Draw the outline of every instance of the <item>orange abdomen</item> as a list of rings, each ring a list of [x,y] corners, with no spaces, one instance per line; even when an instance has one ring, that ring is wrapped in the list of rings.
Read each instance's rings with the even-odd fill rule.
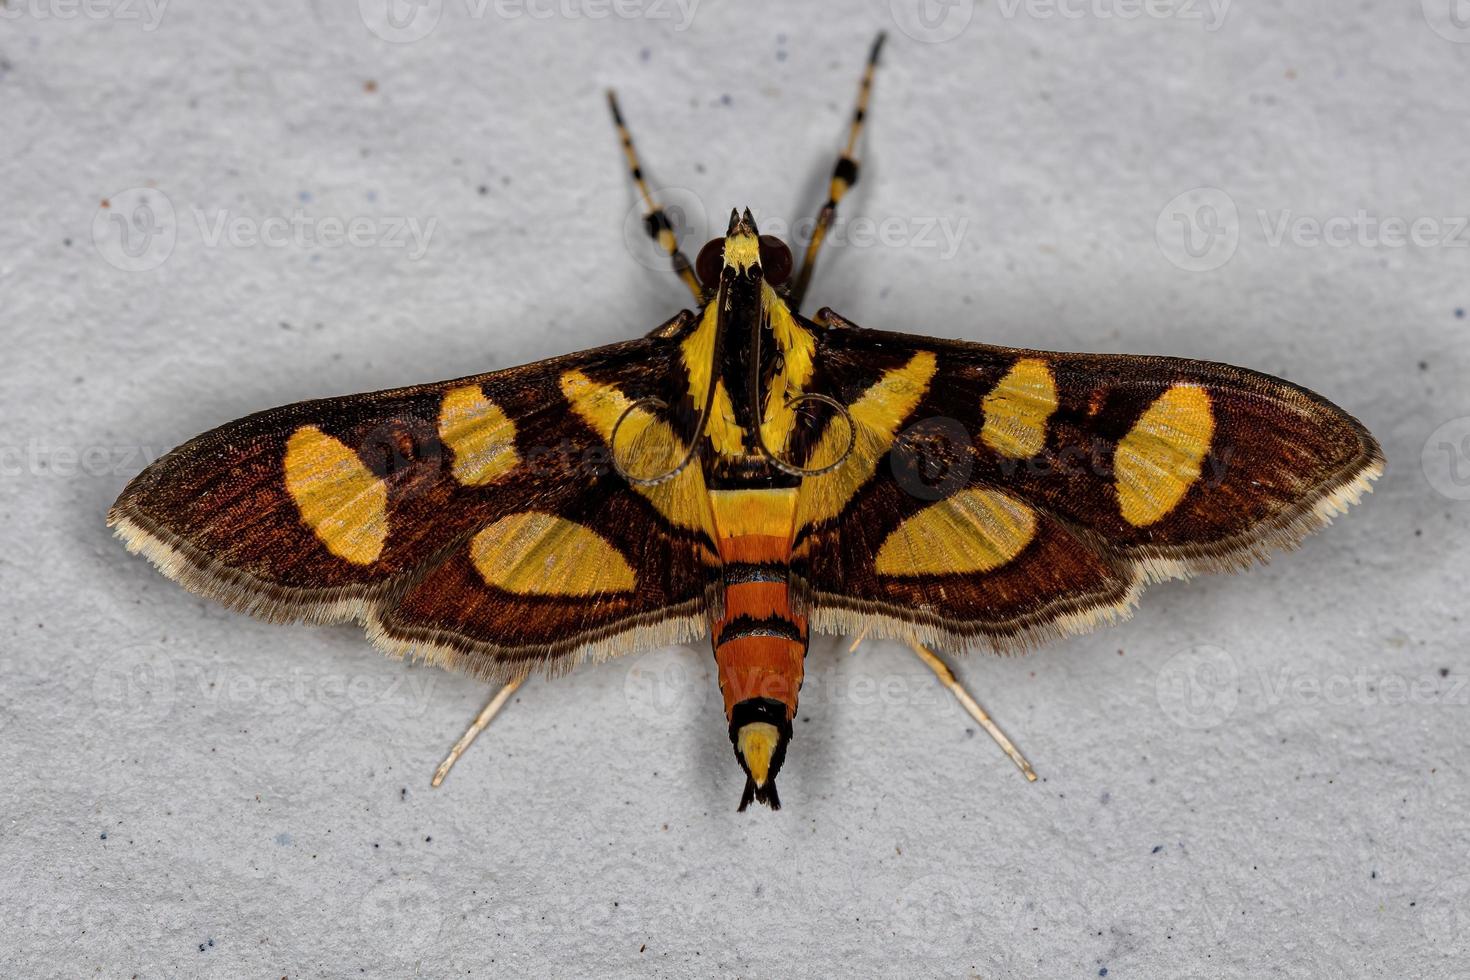
[[[806,618],[793,612],[789,580],[796,490],[792,489],[713,491],[717,543],[724,566],[724,614],[710,625],[727,718],[731,719],[736,704],[753,699],[775,700],[785,706],[787,722],[795,716],[808,637]]]

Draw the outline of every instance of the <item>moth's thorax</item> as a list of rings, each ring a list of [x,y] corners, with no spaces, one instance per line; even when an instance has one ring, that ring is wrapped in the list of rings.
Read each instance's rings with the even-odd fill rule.
[[[756,414],[755,401],[770,382],[780,355],[774,344],[762,307],[761,280],[744,274],[738,274],[727,278],[713,302],[719,304],[718,314],[722,322],[723,343],[715,369],[721,383],[730,396],[735,425],[742,429],[742,440],[747,452],[759,452],[751,437]]]
[[[707,480],[711,487],[794,486],[796,482],[773,463],[761,445],[778,454],[787,454],[796,415],[790,404],[810,382],[815,339],[809,329],[800,323],[777,292],[758,277],[739,277],[725,282],[705,306],[694,331],[682,342],[691,411],[697,413],[714,386],[709,419],[704,434],[706,452],[702,454]]]

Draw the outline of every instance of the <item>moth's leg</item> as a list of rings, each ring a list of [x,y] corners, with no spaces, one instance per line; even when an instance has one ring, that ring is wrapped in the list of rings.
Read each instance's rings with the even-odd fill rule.
[[[523,682],[526,675],[522,675],[506,684],[489,700],[465,732],[455,744],[436,770],[431,784],[434,788],[440,786],[454,764],[470,746],[478,735],[482,732]]]
[[[815,313],[811,319],[813,323],[822,328],[835,329],[853,328],[855,324],[836,313],[829,307],[823,307]]]
[[[916,642],[911,642],[910,646],[918,657],[933,671],[941,683],[948,689],[971,716],[993,739],[1022,772],[1028,781],[1035,781],[1037,776],[1029,763],[988,715],[958,681],[950,668],[938,655]]]
[[[680,251],[677,237],[665,212],[654,200],[644,177],[642,167],[630,133],[621,114],[614,91],[609,90],[607,94],[609,107],[622,143],[630,173],[645,206],[645,226],[648,232],[670,257],[674,269],[692,293],[697,304],[703,302],[703,291],[696,275],[687,257]]]
[[[849,653],[856,653],[862,643],[869,633],[872,626],[866,625],[853,640],[849,648]]]
[[[838,203],[858,179],[858,164],[854,156],[858,140],[863,127],[869,100],[872,82],[885,34],[881,32],[873,42],[864,71],[846,145],[839,157],[832,175],[828,199],[820,211],[805,253],[801,269],[791,290],[790,307],[799,311],[813,273],[817,255],[826,236],[834,221]]]

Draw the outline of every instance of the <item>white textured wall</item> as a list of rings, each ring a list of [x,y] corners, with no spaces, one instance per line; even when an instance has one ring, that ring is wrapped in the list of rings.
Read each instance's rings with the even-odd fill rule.
[[[834,973],[1014,977],[1454,976],[1470,953],[1465,612],[1470,498],[1470,281],[1465,112],[1470,31],[1448,18],[1450,0],[1134,3],[1129,0],[957,0],[920,27],[911,0],[848,6],[648,0],[429,0],[396,29],[372,13],[384,0],[241,3],[12,0],[0,14],[0,322],[3,336],[0,641],[0,957],[6,976],[427,976]],[[1384,442],[1390,471],[1364,506],[1295,553],[1249,575],[1154,587],[1131,623],[1015,660],[969,659],[961,673],[1044,775],[1030,786],[899,646],[817,641],[778,813],[733,813],[740,788],[705,648],[667,651],[530,684],[438,792],[427,777],[487,692],[466,679],[381,659],[354,628],[269,627],[196,600],[124,552],[102,527],[104,508],[144,461],[205,428],[276,403],[488,370],[646,332],[685,300],[629,229],[632,198],[600,93],[615,84],[655,177],[692,216],[750,204],[764,226],[806,215],[818,201],[871,33],[891,30],[865,145],[863,178],[846,211],[889,239],[831,249],[812,297],[865,325],[1045,348],[1172,353],[1227,361],[1291,377],[1357,413]],[[356,220],[360,243],[329,248],[307,237]],[[110,214],[156,219],[126,250]],[[1391,217],[1420,223],[1417,243],[1396,245]],[[393,228],[411,221],[428,241],[392,247]],[[1303,217],[1331,223],[1337,243],[1313,243]],[[1194,256],[1182,248],[1175,213],[1196,221]]]

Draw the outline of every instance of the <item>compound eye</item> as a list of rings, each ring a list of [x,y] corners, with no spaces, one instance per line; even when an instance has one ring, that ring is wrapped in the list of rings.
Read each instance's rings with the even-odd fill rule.
[[[695,263],[695,273],[702,285],[711,286],[718,282],[724,263],[724,238],[714,238],[705,244],[698,253]]]
[[[764,280],[772,286],[782,285],[790,278],[793,267],[792,255],[789,249],[781,240],[771,235],[761,235],[759,241],[760,261]]]

